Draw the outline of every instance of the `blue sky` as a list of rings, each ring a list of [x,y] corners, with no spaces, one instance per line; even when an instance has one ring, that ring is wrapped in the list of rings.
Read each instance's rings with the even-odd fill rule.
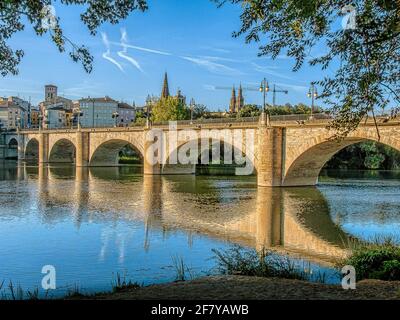
[[[90,74],[86,74],[81,65],[71,61],[67,54],[60,54],[47,36],[39,38],[34,34],[30,26],[13,37],[11,43],[14,48],[22,48],[25,52],[18,76],[9,76],[0,79],[0,96],[18,95],[37,103],[43,99],[43,85],[52,83],[58,86],[60,95],[73,99],[90,96],[101,96],[108,95],[118,100],[143,105],[148,94],[160,95],[164,71],[168,71],[171,93],[175,93],[179,87],[184,95],[206,105],[213,110],[229,108],[230,90],[216,90],[215,87],[230,87],[241,83],[245,87],[257,87],[265,76],[270,83],[289,90],[289,95],[278,94],[277,103],[311,103],[306,95],[311,81],[320,79],[323,75],[318,67],[312,68],[306,65],[296,74],[291,71],[294,61],[286,57],[284,53],[275,61],[267,57],[257,58],[258,46],[245,44],[243,38],[232,38],[232,32],[240,28],[240,7],[227,5],[219,9],[210,0],[150,0],[148,12],[135,12],[126,20],[117,25],[103,25],[95,37],[91,36],[87,29],[79,19],[80,7],[56,7],[65,35],[78,44],[86,44],[94,56],[94,71]],[[245,92],[246,103],[262,104],[261,94],[256,92]],[[312,53],[315,57],[321,53],[316,50]],[[272,94],[269,94],[268,101],[272,102]]]

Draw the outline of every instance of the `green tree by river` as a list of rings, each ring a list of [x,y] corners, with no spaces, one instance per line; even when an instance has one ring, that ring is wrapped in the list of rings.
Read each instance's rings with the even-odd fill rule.
[[[352,145],[344,149],[335,155],[325,166],[326,169],[344,169],[367,170],[396,170],[400,169],[400,152],[386,145],[377,142],[369,141],[364,142]]]

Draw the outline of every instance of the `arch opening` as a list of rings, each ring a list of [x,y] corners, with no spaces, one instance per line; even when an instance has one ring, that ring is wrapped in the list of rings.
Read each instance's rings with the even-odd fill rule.
[[[39,143],[37,139],[33,138],[28,142],[25,149],[25,153],[24,158],[25,156],[25,161],[31,162],[38,162],[39,160]]]
[[[50,152],[49,161],[49,163],[74,163],[75,161],[76,150],[75,146],[70,140],[66,139],[61,139],[55,143]]]
[[[90,162],[90,166],[97,167],[111,167],[127,165],[143,166],[143,156],[141,152],[132,144],[124,140],[110,140],[100,145],[94,152],[91,158]]]
[[[236,168],[245,168],[247,163],[252,163],[253,169],[251,174],[254,175],[255,172],[253,163],[247,156],[244,152],[235,147],[230,144],[221,141],[219,146],[214,144],[214,145],[210,143],[210,147],[208,151],[204,151],[203,153],[199,154],[198,161],[196,167],[196,175],[229,175],[227,176],[235,175]],[[235,156],[239,158],[239,163],[235,160]]]
[[[8,147],[6,158],[8,160],[17,160],[18,158],[18,143],[17,139],[13,138],[9,141],[7,148]]]
[[[236,175],[237,173],[236,168],[250,168],[250,173],[246,173],[247,176],[255,173],[255,169],[254,162],[245,153],[229,143],[225,143],[223,140],[216,142],[210,139],[208,150],[201,149],[201,141],[190,141],[181,145],[172,152],[176,155],[173,157],[178,159],[177,164],[171,164],[170,161],[172,153],[168,156],[166,163],[162,167],[162,174],[184,174],[207,175]],[[183,164],[179,161],[179,157],[183,155],[191,161],[187,164]],[[195,146],[197,142],[197,153],[191,156],[189,146]]]
[[[397,147],[370,139],[360,138],[355,137],[353,138],[347,138],[341,141],[327,141],[316,145],[308,149],[295,159],[286,172],[282,186],[309,186],[317,184],[321,173],[323,169],[333,169],[335,165],[343,166],[336,168],[340,170],[346,163],[346,159],[343,158],[354,152],[364,145],[360,150],[371,148],[376,150],[377,145],[390,150],[393,154],[397,154],[396,164],[400,167],[400,151]],[[373,170],[380,169],[380,166],[385,163],[386,158],[381,155],[372,153],[370,159],[362,158],[352,159],[358,166],[348,169],[361,170]],[[371,168],[365,168],[369,166]]]

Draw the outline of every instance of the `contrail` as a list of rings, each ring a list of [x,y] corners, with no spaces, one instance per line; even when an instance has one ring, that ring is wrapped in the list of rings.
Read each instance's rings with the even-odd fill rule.
[[[168,56],[172,56],[172,54],[170,53],[157,50],[141,47],[128,44],[123,44],[116,42],[112,42],[112,44],[120,46],[125,46],[128,48],[130,48],[146,52],[162,55]]]
[[[122,66],[114,59],[110,56],[111,52],[110,48],[110,44],[107,36],[106,33],[101,33],[103,42],[107,49],[107,51],[102,54],[102,57],[107,60],[111,62],[113,64],[118,67],[118,69],[122,72],[124,72],[124,70]]]
[[[127,33],[125,29],[121,29],[121,45],[123,48],[123,50],[118,52],[118,55],[122,58],[127,60],[128,61],[141,72],[144,73],[144,72],[139,63],[132,57],[128,55],[127,56],[128,50],[127,44],[128,40],[127,37]]]

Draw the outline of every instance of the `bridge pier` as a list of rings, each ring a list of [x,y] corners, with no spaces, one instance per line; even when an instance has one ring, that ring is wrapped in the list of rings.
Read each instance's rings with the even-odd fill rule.
[[[259,127],[258,144],[258,152],[257,175],[258,186],[265,187],[277,187],[282,186],[284,168],[285,136],[285,128],[275,127]]]
[[[89,135],[87,132],[83,132],[79,130],[76,133],[76,160],[75,158],[76,167],[85,167],[89,165]]]
[[[158,149],[155,154],[153,148],[152,150],[153,142],[149,141],[145,137],[144,142],[143,164],[144,166],[144,175],[159,175],[162,173],[160,161],[156,161],[160,155],[158,153]],[[146,137],[146,131],[143,136]],[[156,162],[155,164],[153,163]]]
[[[39,135],[39,164],[48,163],[49,145],[49,138],[47,133],[40,132]]]
[[[18,135],[18,144],[17,148],[18,156],[18,162],[21,162],[25,160],[25,152],[24,148],[25,144],[25,136],[23,135]]]

